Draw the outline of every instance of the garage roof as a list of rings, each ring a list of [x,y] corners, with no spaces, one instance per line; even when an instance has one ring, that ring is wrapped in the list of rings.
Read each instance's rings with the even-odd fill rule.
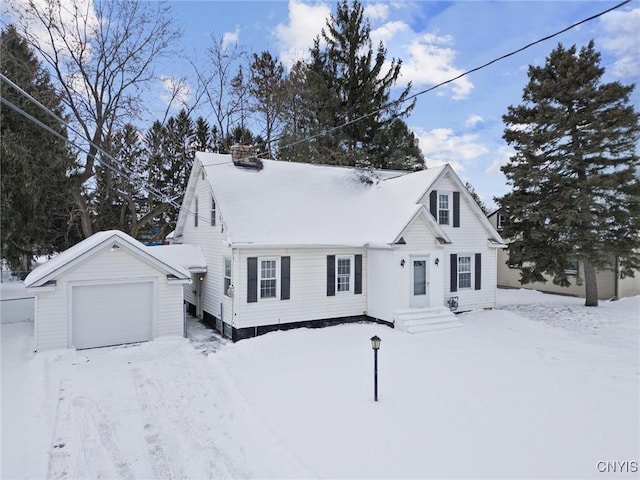
[[[55,280],[61,275],[89,257],[108,248],[122,248],[126,249],[167,275],[179,280],[187,280],[191,278],[188,269],[171,259],[157,256],[152,250],[122,231],[116,230],[110,230],[96,233],[86,239],[54,257],[32,271],[25,279],[25,287],[40,287],[51,281]]]

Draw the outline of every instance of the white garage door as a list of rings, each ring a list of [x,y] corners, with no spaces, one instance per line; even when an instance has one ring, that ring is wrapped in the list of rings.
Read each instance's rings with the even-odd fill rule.
[[[140,283],[124,283],[83,286],[74,286],[72,293],[72,334],[74,347],[80,349],[122,344],[150,340],[152,335],[153,295],[153,282],[142,282]]]

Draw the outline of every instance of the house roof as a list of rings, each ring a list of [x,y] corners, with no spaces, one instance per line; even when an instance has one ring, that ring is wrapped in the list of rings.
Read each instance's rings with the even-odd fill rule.
[[[181,266],[193,273],[201,273],[207,271],[207,264],[201,249],[198,245],[184,244],[174,244],[170,245],[166,245],[150,246],[146,247],[151,254],[160,259],[168,263],[176,264]]]
[[[102,251],[115,245],[119,248],[124,248],[141,257],[141,259],[154,266],[161,271],[178,279],[190,279],[190,272],[174,260],[154,255],[154,251],[123,232],[116,230],[98,232],[47,261],[32,271],[25,279],[25,287],[39,287],[48,282],[56,279],[65,272],[71,269],[85,259],[92,255]]]
[[[204,171],[222,216],[229,242],[233,246],[364,246],[392,244],[412,220],[422,211],[428,213],[424,206],[417,203],[443,173],[452,170],[448,165],[411,173],[403,172],[378,172],[373,184],[362,183],[358,169],[268,160],[262,160],[263,169],[259,171],[235,166],[228,155],[197,152],[185,202],[193,196],[195,185],[194,179]],[[429,214],[423,217],[437,238],[446,243],[450,242],[445,232]],[[183,208],[180,213],[176,233],[178,239],[189,213]]]

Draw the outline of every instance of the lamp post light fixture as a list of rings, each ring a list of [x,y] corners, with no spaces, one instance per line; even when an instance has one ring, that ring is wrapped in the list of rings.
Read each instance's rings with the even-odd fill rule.
[[[374,400],[378,402],[378,364],[377,357],[378,351],[380,347],[381,339],[376,335],[371,338],[372,348],[374,352]]]

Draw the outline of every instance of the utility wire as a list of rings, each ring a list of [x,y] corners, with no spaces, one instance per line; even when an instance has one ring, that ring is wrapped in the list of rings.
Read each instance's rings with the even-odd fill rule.
[[[108,153],[98,145],[91,141],[87,140],[89,144],[95,147],[97,152],[114,162],[115,166],[104,159],[94,155],[95,160],[106,168],[127,180],[134,186],[139,185],[147,189],[147,191],[161,201],[180,209],[181,205],[151,185],[145,180],[139,177],[135,177],[135,172],[123,165],[119,164],[118,160]],[[88,155],[89,151],[53,129],[35,117],[4,98],[0,98],[0,101],[7,106],[50,133],[82,152]],[[31,95],[0,72],[0,78],[19,93],[37,106],[47,114],[71,131],[80,137],[83,135],[79,132],[49,108],[44,105]],[[215,166],[220,165],[232,163],[232,161],[220,163]],[[197,215],[204,221],[207,217]],[[195,213],[189,210],[186,210],[187,214]]]
[[[323,136],[350,125],[380,113],[392,107],[414,99],[421,95],[425,94],[470,74],[485,68],[497,62],[507,58],[564,33],[583,24],[598,18],[631,2],[631,0],[625,0],[619,4],[577,22],[556,32],[534,41],[526,45],[494,59],[484,64],[464,72],[454,77],[449,79],[406,97],[406,98],[392,101],[371,112],[318,133],[304,138],[280,147],[282,149],[291,147],[314,139]],[[281,137],[270,142],[274,143],[285,137]]]
[[[526,45],[458,75],[421,91],[415,93],[405,98],[392,101],[369,113],[283,146],[279,148],[289,148],[325,135],[380,113],[392,107],[409,101],[484,68],[562,34],[585,23],[592,21],[631,2],[631,0],[624,0],[623,2],[582,20],[551,34],[534,41]],[[4,74],[0,73],[0,78],[7,83],[49,115],[80,137],[84,137],[65,121],[9,79]],[[0,97],[2,103],[24,116],[38,125],[86,154],[90,153],[26,112],[5,99]],[[128,180],[135,185],[141,180],[131,177],[136,173],[125,167],[125,171],[120,170],[102,159],[95,158],[100,163],[112,171]],[[146,182],[148,191],[158,197],[162,201],[178,208],[182,206]],[[117,165],[118,161],[89,139],[84,139],[100,153],[111,160]],[[283,136],[270,142],[270,144],[281,140]],[[231,162],[223,162],[215,166],[223,165]],[[195,212],[187,211],[188,215]]]

